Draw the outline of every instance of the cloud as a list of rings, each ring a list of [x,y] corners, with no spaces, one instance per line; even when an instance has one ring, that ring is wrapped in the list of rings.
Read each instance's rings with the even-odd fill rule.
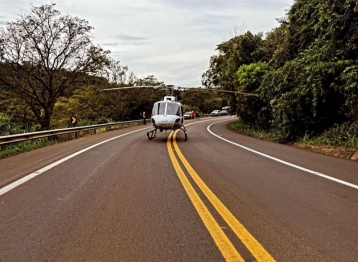
[[[114,38],[115,38],[123,41],[117,42],[106,42],[101,44],[101,45],[110,47],[114,47],[133,46],[139,46],[146,45],[150,43],[149,41],[143,41],[147,39],[146,38],[127,35],[120,35],[122,34],[114,36]]]
[[[117,46],[120,44],[117,42],[113,43],[102,43],[102,45],[106,46],[110,46],[115,47],[113,46]]]
[[[275,10],[281,7],[288,2],[285,0],[194,0],[196,1],[190,0],[183,0],[179,1],[175,0],[156,0],[159,2],[178,8],[188,10],[198,10],[202,11],[215,10],[222,10],[227,9],[244,11],[253,10],[251,11],[266,10]]]
[[[111,51],[111,56],[123,64],[140,77],[153,74],[161,81],[177,85],[193,85],[197,86],[201,84],[201,75],[208,69],[210,57],[216,53],[215,49],[217,45],[232,38],[235,25],[245,25],[245,31],[249,30],[254,33],[271,31],[277,24],[276,18],[284,16],[285,11],[288,7],[287,0],[135,0],[131,1],[121,0],[91,1],[85,0],[60,0],[55,7],[63,14],[67,14],[87,20],[94,29],[91,33],[95,44],[98,44]],[[44,4],[49,4],[52,0],[1,0],[0,21],[12,21],[18,18],[19,13],[30,13],[31,5],[38,6]]]
[[[203,15],[195,18],[191,20],[192,23],[198,25],[204,25],[209,26],[215,24],[219,24],[225,22],[231,22],[234,18],[235,20],[235,16],[231,15],[224,15],[206,14],[208,15]]]
[[[117,34],[119,35],[115,35],[115,37],[121,40],[126,41],[139,41],[146,40],[146,38],[144,37],[140,37],[131,35],[121,34]]]
[[[126,65],[127,61],[131,61],[130,69],[140,76],[144,76],[154,74],[159,80],[164,81],[168,84],[187,86],[201,86],[201,74],[208,68],[208,55],[211,51],[210,48],[200,49],[201,48],[195,49],[187,48],[178,52],[170,51],[166,51],[161,53],[153,52],[157,55],[148,54],[148,55],[137,56],[133,53],[124,53],[119,60]]]
[[[133,45],[138,46],[140,46],[145,45],[151,43],[147,41],[140,41],[138,42],[134,42]]]

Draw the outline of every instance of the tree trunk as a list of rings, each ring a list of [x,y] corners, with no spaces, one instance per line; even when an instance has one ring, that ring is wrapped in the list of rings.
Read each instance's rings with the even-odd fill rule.
[[[42,131],[43,130],[49,130],[50,128],[50,117],[48,116],[44,116],[40,121]]]
[[[44,112],[44,115],[42,116],[40,116],[39,123],[40,121],[41,129],[44,130],[50,130],[51,124],[51,118],[52,112],[54,105],[50,104],[52,105],[48,105],[47,108],[43,108]]]

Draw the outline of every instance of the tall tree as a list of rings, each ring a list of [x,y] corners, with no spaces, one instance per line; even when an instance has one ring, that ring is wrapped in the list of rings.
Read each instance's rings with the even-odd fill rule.
[[[236,36],[227,41],[220,44],[216,47],[220,54],[211,56],[209,68],[202,76],[202,83],[204,86],[211,87],[219,86],[226,90],[235,91],[234,79],[236,73],[240,66],[247,64],[254,63],[262,61],[267,62],[270,58],[269,52],[267,50],[264,45],[263,33],[254,34],[249,31],[244,34]],[[232,94],[230,105],[234,113],[237,111],[237,103],[236,96]]]
[[[132,71],[129,72],[128,66],[121,66],[120,61],[116,61],[112,59],[111,58],[110,63],[105,72],[105,76],[110,84],[112,84],[118,86],[125,86],[129,85],[130,86],[134,84],[137,79],[135,75]]]
[[[81,83],[81,79],[86,75],[98,75],[103,74],[103,68],[109,65],[109,52],[92,43],[90,32],[93,28],[86,20],[68,15],[61,15],[59,11],[55,9],[55,4],[32,7],[30,14],[22,15],[15,21],[7,23],[6,28],[0,31],[0,61],[4,63],[4,70],[0,70],[0,81],[6,85],[31,108],[42,129],[49,129],[51,116],[57,99],[76,87]]]

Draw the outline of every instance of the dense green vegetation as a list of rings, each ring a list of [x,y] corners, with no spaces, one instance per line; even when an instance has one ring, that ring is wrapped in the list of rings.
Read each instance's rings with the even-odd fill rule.
[[[340,142],[351,147],[357,147],[356,137],[358,117],[358,17],[356,1],[350,0],[296,0],[287,12],[287,16],[279,20],[279,26],[268,33],[253,34],[248,31],[216,46],[218,54],[211,56],[209,69],[202,75],[202,84],[208,87],[219,86],[225,89],[258,94],[259,97],[236,95],[231,100],[244,126],[271,134],[276,140],[286,142],[307,141],[311,138],[320,141],[316,138],[323,135],[322,143],[338,145]],[[347,145],[343,137],[347,133],[354,138]],[[335,132],[338,128],[342,132]]]

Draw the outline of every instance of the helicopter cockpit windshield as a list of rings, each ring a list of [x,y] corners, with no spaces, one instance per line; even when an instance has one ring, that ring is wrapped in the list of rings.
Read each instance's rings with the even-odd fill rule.
[[[177,103],[175,103],[168,101],[164,101],[162,102],[158,102],[154,104],[152,112],[152,115],[174,115],[181,116],[181,105]]]
[[[167,102],[167,107],[166,114],[169,115],[174,115],[181,116],[181,106],[177,103]]]

